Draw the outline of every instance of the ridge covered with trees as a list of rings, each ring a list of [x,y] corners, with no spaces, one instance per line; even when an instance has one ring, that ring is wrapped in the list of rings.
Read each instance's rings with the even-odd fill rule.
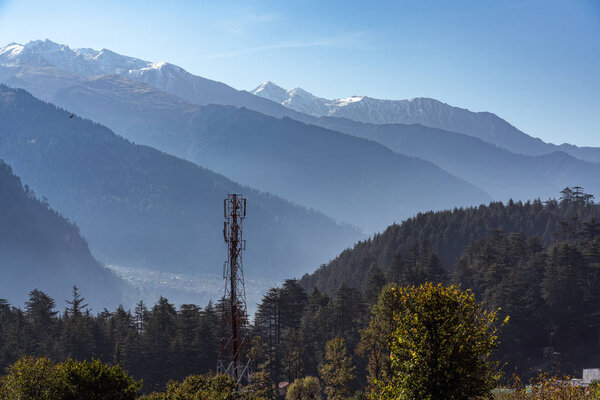
[[[19,178],[14,175],[10,166],[0,160],[0,297],[8,298],[21,305],[27,298],[26,294],[33,287],[39,287],[53,296],[63,296],[75,284],[80,284],[87,294],[94,306],[115,307],[124,300],[125,284],[97,261],[91,254],[86,241],[80,234],[78,227],[53,210],[45,199],[39,200],[27,185],[23,186]]]
[[[421,257],[428,257],[435,253],[438,262],[445,271],[450,271],[462,253],[473,241],[488,237],[496,231],[507,233],[521,233],[528,237],[537,237],[542,245],[547,246],[562,240],[574,241],[577,235],[592,235],[597,232],[600,221],[600,205],[593,202],[593,196],[585,193],[581,187],[564,188],[559,200],[516,202],[511,200],[506,203],[496,202],[481,206],[441,211],[421,213],[399,224],[390,225],[384,232],[356,244],[353,248],[345,250],[335,259],[319,268],[315,273],[303,275],[301,283],[309,292],[314,286],[325,292],[331,294],[343,285],[361,289],[367,278],[370,267],[375,266],[391,274],[397,264],[420,248]]]

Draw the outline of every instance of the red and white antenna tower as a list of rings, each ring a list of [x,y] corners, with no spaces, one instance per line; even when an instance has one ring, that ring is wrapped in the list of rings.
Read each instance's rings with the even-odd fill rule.
[[[223,232],[225,242],[228,248],[228,259],[225,263],[223,276],[225,281],[225,286],[223,310],[223,326],[227,332],[221,340],[221,356],[218,362],[217,372],[229,375],[239,384],[248,383],[250,379],[250,360],[243,353],[249,343],[244,276],[242,261],[242,252],[245,248],[245,241],[242,234],[242,223],[246,215],[246,199],[239,194],[229,194],[224,201],[224,214],[225,218]]]

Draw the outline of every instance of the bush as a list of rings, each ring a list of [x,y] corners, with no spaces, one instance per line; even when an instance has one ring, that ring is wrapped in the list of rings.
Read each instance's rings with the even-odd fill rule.
[[[0,399],[7,399],[32,400],[50,400],[63,399],[67,392],[67,387],[64,380],[55,364],[49,358],[36,358],[27,356],[22,358],[8,368],[8,373],[0,379]]]
[[[67,387],[67,394],[63,400],[77,400],[81,399],[92,400],[135,400],[143,382],[136,382],[124,372],[120,366],[109,366],[103,363],[98,360],[77,362],[72,360],[69,360],[57,366],[61,370],[61,375]]]
[[[97,360],[80,362],[71,360],[56,364],[47,358],[24,357],[8,368],[8,374],[0,378],[0,398],[5,399],[34,400],[77,400],[81,399],[92,400],[135,400],[142,384],[141,382],[136,382],[130,377],[118,366],[109,366]]]
[[[321,398],[321,386],[318,379],[314,377],[309,376],[301,379],[298,379],[291,384],[287,391],[286,396],[286,400],[315,400]]]
[[[171,381],[167,384],[167,388],[166,393],[153,393],[147,396],[143,396],[138,400],[235,400],[240,397],[234,393],[236,385],[234,380],[226,375],[207,376],[199,375],[190,375],[181,382]]]

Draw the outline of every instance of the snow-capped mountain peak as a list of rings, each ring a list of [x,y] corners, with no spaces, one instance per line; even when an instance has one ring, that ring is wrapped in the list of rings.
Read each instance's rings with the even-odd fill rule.
[[[278,117],[293,116],[301,120],[307,118],[275,102],[268,101],[245,91],[237,90],[223,83],[195,75],[176,65],[164,62],[152,62],[119,54],[107,49],[97,50],[90,48],[73,48],[47,40],[38,40],[23,44],[14,43],[0,48],[0,82],[8,83],[26,88],[42,99],[51,101],[58,91],[80,84],[86,81],[109,75],[118,75],[126,79],[140,82],[198,105],[215,104],[233,105],[239,107],[244,107]],[[52,84],[39,85],[36,77],[41,75],[52,77]],[[267,86],[276,86],[271,83]],[[287,97],[285,90],[283,94]]]
[[[266,81],[250,92],[261,97],[265,98],[281,103],[285,101],[289,96],[288,91],[282,88],[274,83],[270,81]]]
[[[134,58],[120,55],[108,49],[96,50],[88,48],[72,49],[66,45],[59,44],[47,39],[31,41],[24,45],[13,43],[0,49],[0,64],[6,64],[11,61],[16,64],[21,61],[40,66],[50,65],[77,74],[87,76],[93,76],[111,74],[124,74],[131,70],[137,70],[150,67],[157,64]],[[17,60],[24,57],[27,59]]]
[[[256,95],[281,104],[293,110],[314,116],[321,116],[327,112],[326,99],[318,98],[302,88],[297,87],[291,90],[284,89],[270,81],[267,81],[262,84],[250,92]]]
[[[351,119],[356,121],[380,124],[397,123],[419,123],[429,126],[438,126],[439,124],[428,119],[439,119],[440,109],[448,106],[434,99],[424,98],[414,98],[402,100],[387,100],[371,98],[366,96],[353,96],[331,100],[318,97],[303,89],[298,88],[288,91],[275,85],[270,82],[266,82],[251,93],[279,103],[291,109],[317,117],[331,116]]]

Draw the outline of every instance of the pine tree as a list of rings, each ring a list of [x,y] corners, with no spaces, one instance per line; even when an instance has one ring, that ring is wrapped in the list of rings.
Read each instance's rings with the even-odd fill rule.
[[[352,384],[355,378],[354,369],[351,358],[347,353],[346,346],[344,339],[338,337],[327,342],[325,351],[326,363],[322,365],[319,369],[320,376],[325,384],[325,392],[329,400],[340,400],[350,397]]]
[[[31,344],[29,353],[32,355],[43,356],[56,356],[56,351],[53,340],[57,332],[58,325],[55,317],[59,313],[55,309],[55,301],[45,293],[36,289],[29,293],[29,300],[25,303],[26,309],[26,316],[30,333],[27,337]]]
[[[92,333],[92,320],[90,312],[85,302],[85,298],[80,295],[78,288],[74,285],[72,295],[72,300],[67,301],[68,306],[65,310],[62,333],[62,346],[67,357],[79,360],[91,359],[95,354],[95,345]]]
[[[372,263],[367,273],[367,278],[363,287],[364,300],[368,304],[374,304],[377,300],[379,294],[386,283],[386,278],[384,273],[381,269],[377,263]]]

